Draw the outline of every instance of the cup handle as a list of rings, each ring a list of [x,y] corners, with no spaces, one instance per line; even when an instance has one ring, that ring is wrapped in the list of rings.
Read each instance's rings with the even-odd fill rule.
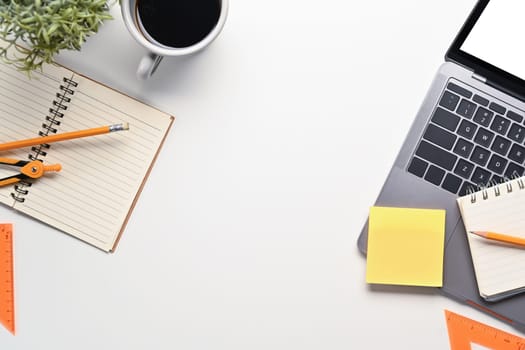
[[[137,76],[140,80],[145,80],[151,77],[157,68],[163,57],[150,52],[143,57],[142,58],[139,64],[136,72]]]

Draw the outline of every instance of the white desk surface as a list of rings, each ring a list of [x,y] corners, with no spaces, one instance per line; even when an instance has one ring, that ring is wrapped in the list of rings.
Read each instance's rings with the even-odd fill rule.
[[[56,60],[91,77],[175,115],[177,119],[115,253],[109,255],[5,207],[0,208],[2,220],[15,223],[16,337],[0,327],[1,349],[93,349],[264,349],[415,349],[440,350],[449,348],[444,308],[515,333],[511,326],[427,289],[370,288],[365,282],[365,260],[355,247],[358,234],[450,42],[475,4],[475,0],[421,1],[417,0],[379,1],[231,0],[229,17],[220,38],[204,52],[187,59],[165,59],[154,77],[146,82],[137,81],[133,72],[144,50],[133,41],[123,25],[118,5],[111,9],[115,17],[85,44],[81,53],[61,53]]]

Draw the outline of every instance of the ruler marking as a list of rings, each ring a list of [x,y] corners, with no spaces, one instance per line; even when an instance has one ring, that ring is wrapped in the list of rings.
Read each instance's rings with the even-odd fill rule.
[[[13,263],[12,234],[13,233],[12,224],[4,223],[5,224],[0,223],[0,230],[1,234],[0,245],[0,252],[3,256],[1,261],[3,261],[3,265],[0,270],[0,280],[4,281],[4,285],[3,290],[0,294],[0,321],[13,335],[15,332],[14,304]]]
[[[471,344],[476,344],[490,349],[507,350],[525,350],[525,338],[515,335],[479,322],[449,311],[445,309],[445,314],[446,318],[451,350],[471,350]]]

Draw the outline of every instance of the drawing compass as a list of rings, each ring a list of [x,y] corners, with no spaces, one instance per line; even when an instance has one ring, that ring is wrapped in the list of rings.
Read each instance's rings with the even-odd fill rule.
[[[28,161],[9,158],[0,158],[0,164],[16,167],[20,167],[20,173],[2,178],[0,180],[0,186],[3,186],[19,182],[20,181],[28,179],[35,179],[39,178],[44,175],[45,172],[51,172],[49,171],[57,172],[61,170],[61,164],[44,165],[43,161],[37,160]]]

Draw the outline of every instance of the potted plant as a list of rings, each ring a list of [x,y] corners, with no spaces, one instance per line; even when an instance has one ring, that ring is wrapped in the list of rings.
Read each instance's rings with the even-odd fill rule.
[[[14,0],[10,1],[0,0],[0,38],[6,41],[7,45],[0,46],[0,56],[4,61],[14,64],[18,69],[29,72],[41,67],[43,63],[50,63],[54,55],[61,50],[80,50],[81,46],[89,36],[97,32],[102,22],[112,18],[109,12],[107,0]],[[20,54],[15,57],[7,56],[7,49],[14,45]]]

